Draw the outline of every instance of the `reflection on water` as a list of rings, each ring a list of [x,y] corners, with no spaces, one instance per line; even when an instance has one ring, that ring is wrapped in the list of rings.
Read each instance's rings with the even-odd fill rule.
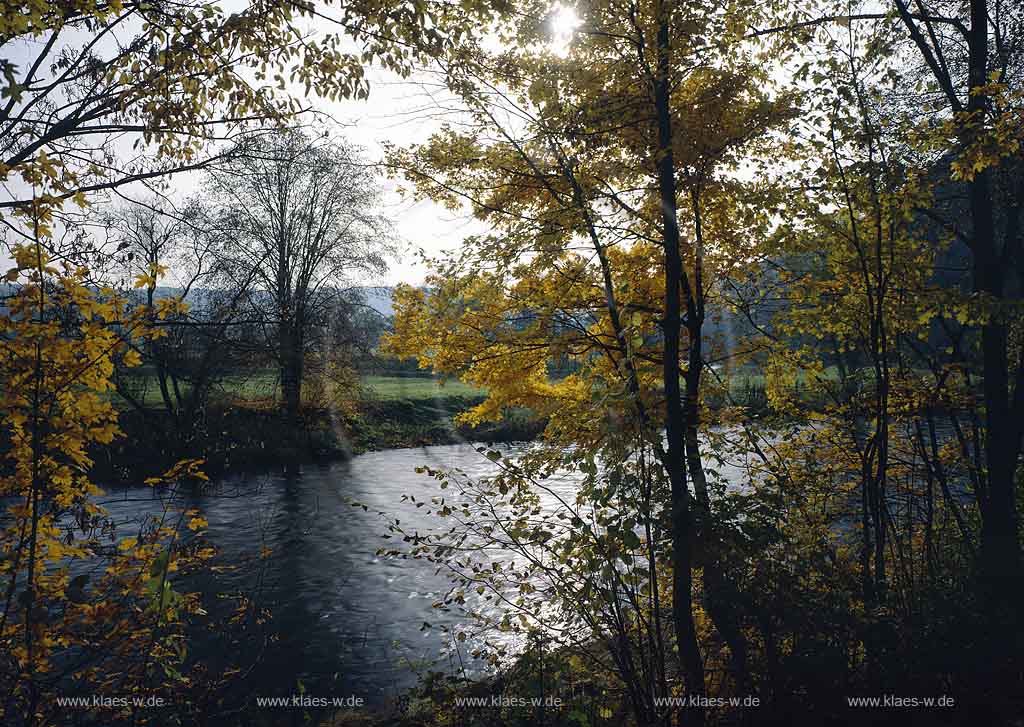
[[[417,669],[454,670],[457,665],[438,661],[451,637],[438,627],[459,624],[459,615],[430,608],[449,587],[447,578],[426,561],[376,556],[377,548],[394,547],[394,540],[385,540],[389,522],[398,517],[405,532],[422,534],[446,525],[401,496],[414,495],[419,503],[441,493],[432,477],[414,472],[416,467],[459,468],[472,479],[494,473],[497,466],[469,444],[370,453],[327,466],[307,466],[294,474],[247,475],[226,479],[208,493],[192,497],[184,504],[197,508],[209,523],[206,536],[218,549],[220,562],[235,564],[255,560],[264,545],[272,551],[263,572],[254,565],[205,576],[186,587],[208,594],[229,591],[258,592],[258,603],[272,611],[271,631],[276,634],[241,687],[248,697],[297,694],[299,681],[309,696],[361,696],[368,705],[381,705],[415,683]],[[123,536],[143,517],[163,509],[150,488],[135,488],[103,498],[110,513],[124,526]],[[546,479],[540,503],[549,512],[574,499],[574,477]],[[190,646],[193,657],[208,662],[245,663],[247,655],[222,654],[198,633]],[[742,482],[746,463],[720,463],[716,469],[730,483]],[[505,447],[506,456],[523,450],[519,447]],[[426,620],[435,628],[420,630]],[[254,654],[261,644],[252,643]]]
[[[416,682],[408,662],[435,662],[448,638],[435,627],[457,622],[457,614],[441,614],[430,606],[447,588],[447,580],[425,561],[379,558],[375,552],[393,541],[385,540],[387,516],[400,518],[404,527],[426,533],[438,523],[411,502],[401,502],[402,494],[412,494],[421,499],[437,494],[435,481],[414,471],[417,466],[458,467],[473,477],[494,472],[494,465],[468,444],[365,454],[343,463],[304,467],[299,473],[236,477],[219,484],[212,494],[193,498],[187,505],[198,508],[209,523],[206,537],[218,548],[221,560],[232,563],[255,557],[263,544],[273,550],[260,589],[262,603],[273,611],[272,629],[280,639],[268,646],[254,672],[247,678],[246,691],[256,695],[293,694],[300,679],[308,695],[359,695],[370,705],[382,703]],[[126,524],[160,508],[157,500],[147,500],[141,488],[105,498],[110,513]],[[243,568],[192,587],[208,592],[254,587],[261,575],[253,568]],[[193,643],[193,655],[205,658],[202,643]],[[420,631],[423,621],[434,623],[435,630]],[[367,507],[352,507],[352,500]]]

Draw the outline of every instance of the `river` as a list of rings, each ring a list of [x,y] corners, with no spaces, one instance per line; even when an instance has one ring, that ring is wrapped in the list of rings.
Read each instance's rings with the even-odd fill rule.
[[[250,702],[258,696],[289,696],[300,692],[324,698],[358,696],[368,707],[382,707],[410,688],[427,668],[454,673],[458,667],[441,657],[452,638],[438,627],[461,624],[459,611],[443,612],[430,607],[447,589],[450,582],[427,561],[377,556],[378,548],[394,546],[396,540],[384,540],[390,522],[399,517],[404,531],[423,534],[441,527],[437,519],[402,496],[413,495],[421,502],[441,493],[432,477],[415,472],[418,466],[459,469],[472,479],[494,474],[497,465],[469,444],[371,452],[344,462],[305,466],[296,473],[245,474],[226,478],[201,494],[185,495],[185,505],[197,508],[209,524],[205,536],[218,550],[217,563],[239,565],[235,570],[205,575],[201,581],[175,586],[214,595],[219,592],[239,590],[256,594],[258,602],[273,614],[268,629],[277,637],[263,647],[258,639],[238,654],[222,654],[216,640],[197,633],[190,644],[192,658],[207,662],[256,664],[240,683],[234,702]],[[100,499],[127,536],[145,517],[162,511],[162,502],[151,487],[117,490]],[[730,487],[743,487],[750,477],[744,461],[732,463],[717,462],[715,469]],[[557,496],[571,500],[575,485],[569,480],[558,485]],[[559,506],[550,491],[540,497],[545,510]],[[264,545],[270,551],[261,573],[257,556]],[[527,445],[505,446],[505,456],[517,454]],[[429,620],[435,628],[420,629]]]
[[[242,589],[251,592],[259,581],[259,601],[273,613],[270,628],[279,638],[266,646],[244,684],[249,696],[292,695],[301,688],[313,696],[359,696],[370,706],[382,705],[416,683],[416,672],[431,664],[444,671],[448,665],[436,663],[449,638],[436,627],[458,623],[458,613],[443,614],[430,607],[449,583],[426,561],[377,557],[376,551],[395,542],[381,538],[387,533],[388,517],[398,517],[409,531],[425,532],[437,527],[437,521],[401,496],[411,493],[421,500],[438,493],[436,481],[415,471],[416,466],[458,467],[474,478],[493,472],[495,465],[469,444],[374,452],[325,466],[304,466],[298,474],[241,475],[220,481],[205,494],[186,497],[185,505],[196,508],[209,523],[205,536],[218,550],[218,563],[236,564],[253,559],[264,545],[271,550],[262,575],[254,565],[214,576],[207,581],[189,586],[207,592]],[[119,524],[118,530],[128,534],[140,520],[163,509],[150,488],[131,488],[110,493],[101,500]],[[193,657],[209,659],[211,646],[198,634],[191,645]],[[430,621],[436,628],[420,631],[424,621]],[[252,653],[236,655],[244,663]],[[510,455],[519,448],[504,447]]]

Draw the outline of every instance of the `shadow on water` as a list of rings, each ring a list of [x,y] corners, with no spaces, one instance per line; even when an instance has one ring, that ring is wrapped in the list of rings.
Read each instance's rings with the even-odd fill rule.
[[[242,591],[272,613],[264,640],[254,635],[234,654],[225,654],[216,640],[197,632],[190,649],[193,657],[211,664],[255,664],[231,701],[251,702],[257,696],[288,696],[300,693],[328,697],[360,696],[368,706],[382,706],[416,682],[416,671],[427,666],[445,671],[449,664],[437,662],[448,638],[436,627],[458,623],[457,614],[443,614],[431,607],[449,584],[428,562],[378,557],[375,550],[394,542],[385,539],[389,517],[422,534],[438,524],[415,504],[401,501],[403,493],[422,499],[438,494],[433,479],[415,472],[416,466],[459,467],[474,477],[493,472],[493,464],[467,444],[365,454],[346,462],[298,468],[287,472],[225,479],[205,494],[187,494],[185,505],[197,508],[209,524],[205,536],[219,551],[216,562],[236,566],[225,572],[207,574],[184,587],[204,593],[208,603],[216,593]],[[107,506],[119,521],[130,524],[159,509],[160,501],[129,493],[121,502],[113,496]],[[420,631],[425,620],[434,623],[434,630]],[[263,547],[269,555],[262,561],[259,556]]]

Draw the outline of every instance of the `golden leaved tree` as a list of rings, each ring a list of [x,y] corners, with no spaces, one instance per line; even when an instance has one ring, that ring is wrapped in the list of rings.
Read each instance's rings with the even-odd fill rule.
[[[95,502],[101,491],[89,478],[93,450],[121,435],[110,396],[114,366],[139,363],[126,341],[159,337],[143,306],[133,310],[110,290],[94,291],[84,283],[85,269],[53,264],[41,245],[15,247],[17,267],[7,277],[18,287],[0,324],[3,343],[0,371],[3,377],[4,453],[0,495],[11,502],[0,535],[0,576],[3,580],[0,644],[3,653],[0,713],[8,724],[57,724],[66,714],[56,698],[68,690],[70,676],[98,693],[125,696],[161,692],[169,701],[194,686],[181,670],[185,652],[184,625],[189,616],[203,613],[196,594],[181,594],[172,589],[172,579],[197,568],[214,553],[200,538],[181,539],[183,529],[200,530],[206,523],[192,511],[170,509],[140,525],[135,536],[121,537],[104,508]],[[149,484],[173,482],[184,476],[205,480],[198,461],[184,461]],[[34,208],[30,226],[42,240],[48,232],[49,215],[44,207]],[[171,302],[158,313],[161,318],[174,312]]]
[[[581,587],[608,599],[608,622],[592,629],[617,632],[642,654],[643,667],[628,664],[621,644],[608,647],[639,724],[668,721],[673,710],[655,700],[674,691],[700,697],[706,694],[705,671],[696,635],[702,619],[692,600],[694,569],[702,568],[706,609],[732,660],[732,688],[747,694],[746,644],[727,593],[735,589],[720,559],[704,460],[698,438],[708,419],[702,400],[708,360],[718,355],[703,327],[710,308],[768,226],[773,187],[734,174],[740,158],[756,151],[789,116],[788,99],[771,97],[767,78],[740,45],[712,44],[710,39],[737,40],[762,9],[742,1],[717,10],[669,3],[593,3],[564,58],[547,47],[539,4],[528,2],[502,32],[513,45],[499,54],[464,45],[455,58],[441,58],[439,72],[464,105],[470,122],[438,133],[428,144],[393,153],[391,163],[424,195],[456,207],[466,203],[495,233],[470,239],[460,257],[442,262],[424,290],[399,289],[394,333],[387,341],[392,351],[489,389],[489,399],[466,415],[471,420],[499,417],[508,406],[528,406],[549,417],[546,452],[521,473],[526,488],[560,465],[584,476],[583,494],[602,506],[597,527],[581,534],[563,526],[565,557],[574,550],[598,583],[552,586],[554,592],[576,603]],[[569,359],[578,370],[558,382],[549,381],[549,362]],[[618,560],[634,567],[644,561],[642,582],[620,582]],[[638,594],[628,619],[613,606],[622,590]],[[522,531],[555,550],[548,526]],[[660,613],[666,593],[672,607]],[[617,474],[599,471],[598,460]],[[633,531],[647,527],[642,541]]]
[[[110,397],[112,369],[139,363],[130,346],[161,336],[160,320],[181,312],[172,301],[138,309],[95,281],[84,264],[92,251],[78,236],[65,234],[85,216],[97,194],[134,184],[163,185],[171,174],[199,169],[219,160],[234,134],[259,125],[281,125],[308,108],[283,91],[290,81],[327,99],[367,97],[362,65],[373,60],[404,74],[415,57],[465,33],[469,24],[449,23],[451,38],[437,32],[440,16],[490,15],[488,2],[470,2],[439,6],[424,2],[315,4],[299,0],[255,0],[233,13],[212,2],[73,1],[27,0],[0,4],[0,177],[6,193],[0,208],[15,266],[6,274],[6,307],[0,322],[0,375],[4,418],[0,496],[13,502],[0,530],[0,718],[6,724],[60,724],[68,715],[55,699],[74,685],[78,693],[116,697],[159,692],[178,705],[178,719],[187,720],[201,693],[213,699],[221,677],[184,672],[186,622],[203,612],[195,595],[176,593],[171,583],[214,555],[200,538],[182,536],[205,527],[203,519],[183,509],[146,521],[132,537],[123,537],[95,500],[99,491],[89,478],[93,453],[120,434]],[[155,719],[115,704],[113,710],[82,709],[78,718],[103,723]],[[197,461],[183,462],[149,483],[203,478]],[[153,288],[161,271],[153,265],[136,281],[136,287]],[[327,30],[314,36],[308,29],[314,22]]]

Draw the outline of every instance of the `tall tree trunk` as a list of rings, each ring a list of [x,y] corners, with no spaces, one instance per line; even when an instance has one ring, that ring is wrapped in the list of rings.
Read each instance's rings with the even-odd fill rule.
[[[703,325],[705,317],[705,307],[703,279],[704,243],[700,188],[690,190],[695,233],[694,262],[694,285],[687,299],[688,365],[685,377],[685,445],[688,472],[694,484],[695,502],[695,528],[702,556],[699,560],[703,570],[704,605],[715,627],[728,646],[738,695],[747,696],[752,693],[748,664],[748,644],[742,629],[741,593],[721,556],[722,549],[713,525],[707,481],[699,446],[700,416],[700,385],[703,372]]]
[[[1006,313],[998,309],[981,327],[981,339],[985,420],[985,463],[987,476],[980,478],[978,498],[982,516],[981,546],[979,550],[979,570],[983,596],[995,617],[999,612],[1013,619],[1021,574],[1020,542],[1018,534],[1014,476],[1020,454],[1024,400],[1024,367],[1017,367],[1015,394],[1010,398],[1010,379]],[[988,84],[989,34],[988,0],[969,0],[967,103],[965,107],[957,96],[950,73],[934,61],[935,57],[902,0],[895,0],[901,17],[955,111],[966,110],[970,121],[960,128],[960,144],[969,147],[983,131],[981,121],[990,103],[989,95],[982,89]],[[995,234],[995,210],[990,169],[983,169],[967,183],[971,228],[970,242],[974,291],[985,294],[995,304],[1005,301],[1006,272],[1021,261],[1010,259],[1005,249],[1000,253]],[[1015,255],[1020,255],[1017,239],[1006,239],[1005,243]]]
[[[682,274],[672,139],[669,75],[669,10],[659,2],[657,43],[658,59],[654,90],[658,132],[657,166],[665,252],[664,273],[665,277],[663,374],[666,403],[667,467],[671,488],[671,523],[673,554],[673,619],[678,650],[686,680],[686,695],[701,698],[705,695],[704,668],[695,631],[692,598],[692,547],[693,529],[683,445],[684,435],[684,417],[681,398],[679,361],[681,316],[680,311],[681,286],[689,286]],[[701,725],[704,721],[704,710],[699,707],[692,711],[692,724]]]
[[[301,340],[291,321],[282,321],[279,336],[279,356],[280,376],[286,420],[289,431],[286,436],[295,437],[298,430],[301,398],[302,359]]]
[[[994,611],[993,616],[1007,617],[1015,610],[1020,572],[1020,558],[1014,477],[1021,446],[1020,411],[1015,411],[1010,402],[1008,341],[1005,311],[997,310],[982,326],[983,393],[986,417],[985,455],[987,472],[986,502],[981,535],[981,573],[986,597]],[[981,171],[969,182],[968,193],[972,224],[973,277],[975,290],[988,295],[997,304],[1004,299],[1006,266],[996,242],[991,172],[987,169]],[[988,83],[988,15],[987,0],[970,0],[971,23],[969,37],[969,86],[972,91]],[[989,102],[986,94],[971,92],[966,109],[977,117],[984,113]],[[968,130],[966,142],[972,141],[977,131],[973,127]],[[1013,241],[1005,240],[1003,244],[1012,245]]]
[[[1023,414],[1010,408],[1008,340],[1004,311],[995,311],[989,321],[982,326],[983,392],[986,418],[985,457],[987,473],[986,502],[981,535],[981,569],[987,594],[1000,608],[1013,607],[1020,564],[1014,476],[1020,449],[1020,426],[1018,418]],[[997,303],[1005,296],[1002,265],[994,244],[993,208],[989,173],[981,172],[970,184],[969,193],[974,232],[974,289],[989,295]]]
[[[995,308],[980,327],[985,417],[985,467],[980,554],[980,594],[986,607],[984,665],[979,692],[988,691],[995,709],[1003,709],[1019,685],[1019,586],[1021,579],[1020,547],[1016,507],[1015,472],[1021,449],[1021,376],[1011,401],[1007,314],[1005,309],[1007,262],[1015,240],[1004,240],[1005,249],[1000,250],[995,231],[994,174],[986,168],[968,182],[968,199],[972,225],[973,283],[975,291],[982,293]],[[975,121],[965,131],[963,143],[970,144],[982,130],[980,121],[991,101],[980,89],[988,83],[988,0],[970,0],[968,95],[967,110]]]

